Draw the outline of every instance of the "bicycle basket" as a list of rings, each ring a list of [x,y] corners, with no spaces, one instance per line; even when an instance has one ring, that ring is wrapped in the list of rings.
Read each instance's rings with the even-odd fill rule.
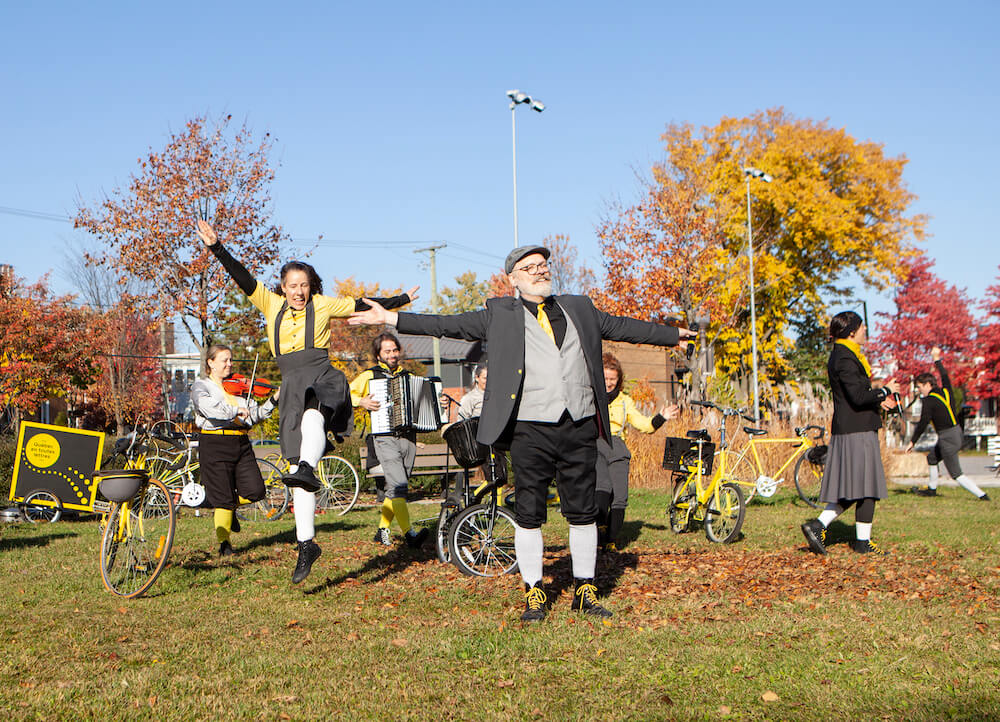
[[[148,479],[148,472],[141,470],[103,470],[95,473],[95,477],[100,478],[98,489],[102,496],[112,502],[124,502],[133,498],[140,488]]]
[[[806,453],[807,460],[813,464],[820,465],[824,465],[828,449],[828,445],[820,445],[809,449]]]
[[[688,438],[667,437],[664,451],[663,468],[670,471],[687,472],[698,464],[699,445],[701,449],[702,473],[711,474],[715,451],[715,444],[709,443],[698,444]]]

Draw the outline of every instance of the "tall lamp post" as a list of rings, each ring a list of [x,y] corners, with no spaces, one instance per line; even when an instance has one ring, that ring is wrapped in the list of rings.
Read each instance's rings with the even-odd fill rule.
[[[750,295],[752,350],[752,369],[753,411],[755,424],[759,424],[760,416],[758,390],[757,332],[756,331],[754,266],[751,219],[751,200],[750,187],[751,179],[756,178],[768,183],[773,180],[772,176],[758,169],[746,166],[743,170],[746,179],[747,201],[747,225]]]
[[[514,248],[518,247],[517,183],[515,107],[520,104],[526,104],[540,114],[545,108],[543,103],[516,89],[507,91],[507,95],[510,100],[510,106],[512,122],[512,151],[513,173],[513,200],[514,222]]]

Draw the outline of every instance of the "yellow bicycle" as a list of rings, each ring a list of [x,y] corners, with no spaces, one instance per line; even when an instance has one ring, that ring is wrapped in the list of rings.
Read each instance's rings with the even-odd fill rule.
[[[768,432],[764,429],[743,427],[749,438],[740,451],[724,449],[720,453],[722,460],[744,492],[748,502],[756,493],[765,498],[773,496],[786,471],[792,469],[792,476],[799,497],[810,506],[817,507],[827,448],[824,442],[825,428],[815,425],[794,428],[795,437],[773,438],[763,438]],[[792,445],[787,456],[779,468],[772,472],[766,469],[761,457],[762,446],[779,444]]]
[[[712,474],[715,457],[715,446],[706,430],[700,429],[687,432],[686,438],[667,437],[662,467],[674,472],[674,490],[668,512],[671,531],[684,534],[699,523],[703,524],[706,536],[711,542],[730,543],[738,539],[745,519],[746,502],[740,486],[727,468],[725,455],[720,452],[718,466]],[[741,415],[740,410],[722,409],[709,402],[694,401],[693,405],[718,409],[724,416]],[[720,436],[721,452],[726,449],[726,430],[724,419]]]

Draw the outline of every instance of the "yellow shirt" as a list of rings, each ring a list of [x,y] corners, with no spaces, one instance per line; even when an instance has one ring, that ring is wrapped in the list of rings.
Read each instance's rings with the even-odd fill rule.
[[[633,400],[627,394],[619,393],[615,400],[609,403],[610,433],[623,438],[624,427],[627,422],[643,433],[653,433],[655,430],[652,424],[652,417],[648,417],[639,412]]]
[[[265,317],[269,346],[273,355],[283,354],[303,350],[305,346],[306,309],[298,311],[288,307],[283,315],[280,326],[280,351],[274,348],[273,323],[285,300],[284,297],[271,291],[258,281],[257,286],[248,299]],[[330,318],[346,318],[355,310],[356,302],[354,298],[348,297],[336,298],[315,294],[311,298],[315,314],[315,320],[313,346],[317,348],[329,348],[330,338]]]
[[[369,383],[375,375],[371,369],[367,369],[357,376],[350,384],[350,390],[352,405],[358,407],[362,398],[368,395],[369,391]],[[378,363],[379,366],[386,376],[392,377],[404,371],[401,366],[397,367],[396,372],[390,371],[386,364]]]

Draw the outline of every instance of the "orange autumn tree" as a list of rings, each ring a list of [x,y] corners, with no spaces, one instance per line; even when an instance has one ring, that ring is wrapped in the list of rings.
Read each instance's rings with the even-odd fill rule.
[[[921,239],[926,218],[907,213],[914,198],[902,180],[905,157],[886,157],[880,144],[858,140],[824,122],[796,118],[779,108],[740,118],[723,118],[717,125],[696,130],[688,124],[670,125],[662,137],[668,157],[655,166],[646,197],[635,206],[617,210],[599,228],[607,279],[602,300],[608,307],[652,318],[675,312],[689,320],[697,309],[711,311],[710,337],[714,344],[717,371],[739,379],[748,377],[751,361],[748,265],[746,254],[747,196],[743,168],[751,165],[773,176],[773,183],[752,181],[751,194],[758,345],[762,379],[781,380],[788,374],[788,329],[794,320],[824,313],[826,300],[847,295],[856,279],[869,288],[882,289],[899,283],[899,259],[912,253],[912,241]]]
[[[229,276],[193,234],[193,224],[198,217],[210,222],[231,252],[254,273],[276,261],[286,234],[271,220],[269,185],[275,177],[267,159],[273,141],[268,133],[257,143],[246,125],[234,127],[230,114],[214,122],[201,115],[187,122],[182,132],[171,135],[162,151],[150,150],[126,186],[113,191],[90,208],[81,201],[73,224],[95,235],[106,246],[103,252],[87,256],[90,263],[111,265],[122,280],[136,279],[151,291],[144,301],[147,310],[159,317],[178,317],[202,355],[211,340],[214,317],[225,304]]]

